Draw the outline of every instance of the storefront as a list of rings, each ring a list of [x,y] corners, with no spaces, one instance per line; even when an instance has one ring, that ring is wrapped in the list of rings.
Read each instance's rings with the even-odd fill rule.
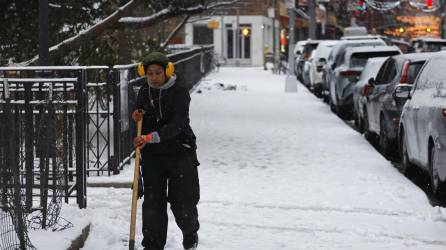
[[[273,44],[273,19],[263,16],[215,16],[207,20],[200,20],[186,25],[186,45],[196,45],[213,43],[216,54],[230,65],[253,66],[262,66],[264,61],[264,53],[272,52]],[[276,50],[278,50],[279,42],[279,35],[278,23],[276,20]]]

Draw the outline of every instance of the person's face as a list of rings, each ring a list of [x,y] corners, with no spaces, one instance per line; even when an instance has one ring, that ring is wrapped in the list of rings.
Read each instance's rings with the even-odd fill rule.
[[[148,66],[146,75],[152,84],[158,87],[162,86],[166,81],[166,77],[164,68],[162,66],[155,64],[153,64]]]

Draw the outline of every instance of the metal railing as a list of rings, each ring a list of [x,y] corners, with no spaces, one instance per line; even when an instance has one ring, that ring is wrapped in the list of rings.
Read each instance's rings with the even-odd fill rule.
[[[8,245],[13,247],[34,249],[27,236],[26,229],[31,223],[33,227],[50,228],[57,223],[62,201],[68,202],[70,197],[74,198],[81,209],[87,207],[87,195],[86,182],[89,175],[117,174],[131,159],[133,155],[132,139],[135,134],[135,126],[129,117],[135,106],[137,91],[146,82],[145,77],[137,76],[137,64],[115,66],[111,69],[106,66],[59,66],[37,67],[0,67],[0,220],[0,247]],[[190,89],[212,70],[213,46],[204,46],[179,53],[168,55],[176,67],[177,83]],[[31,212],[33,216],[29,219]]]

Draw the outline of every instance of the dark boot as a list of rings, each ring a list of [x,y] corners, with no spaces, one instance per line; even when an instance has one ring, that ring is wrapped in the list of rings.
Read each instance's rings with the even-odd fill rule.
[[[183,246],[185,250],[193,250],[197,249],[198,241],[198,234],[196,233],[192,233],[194,234],[191,234],[183,236]]]

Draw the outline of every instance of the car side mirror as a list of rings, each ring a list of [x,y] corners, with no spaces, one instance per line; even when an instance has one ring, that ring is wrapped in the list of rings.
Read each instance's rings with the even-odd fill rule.
[[[376,80],[373,78],[369,78],[368,83],[371,87],[374,87],[376,84]]]
[[[411,95],[412,85],[406,84],[400,84],[396,86],[392,94],[392,95],[396,102],[397,101],[404,101],[408,99],[411,99]]]
[[[336,66],[335,64],[332,64],[331,67],[332,70],[334,70]]]

